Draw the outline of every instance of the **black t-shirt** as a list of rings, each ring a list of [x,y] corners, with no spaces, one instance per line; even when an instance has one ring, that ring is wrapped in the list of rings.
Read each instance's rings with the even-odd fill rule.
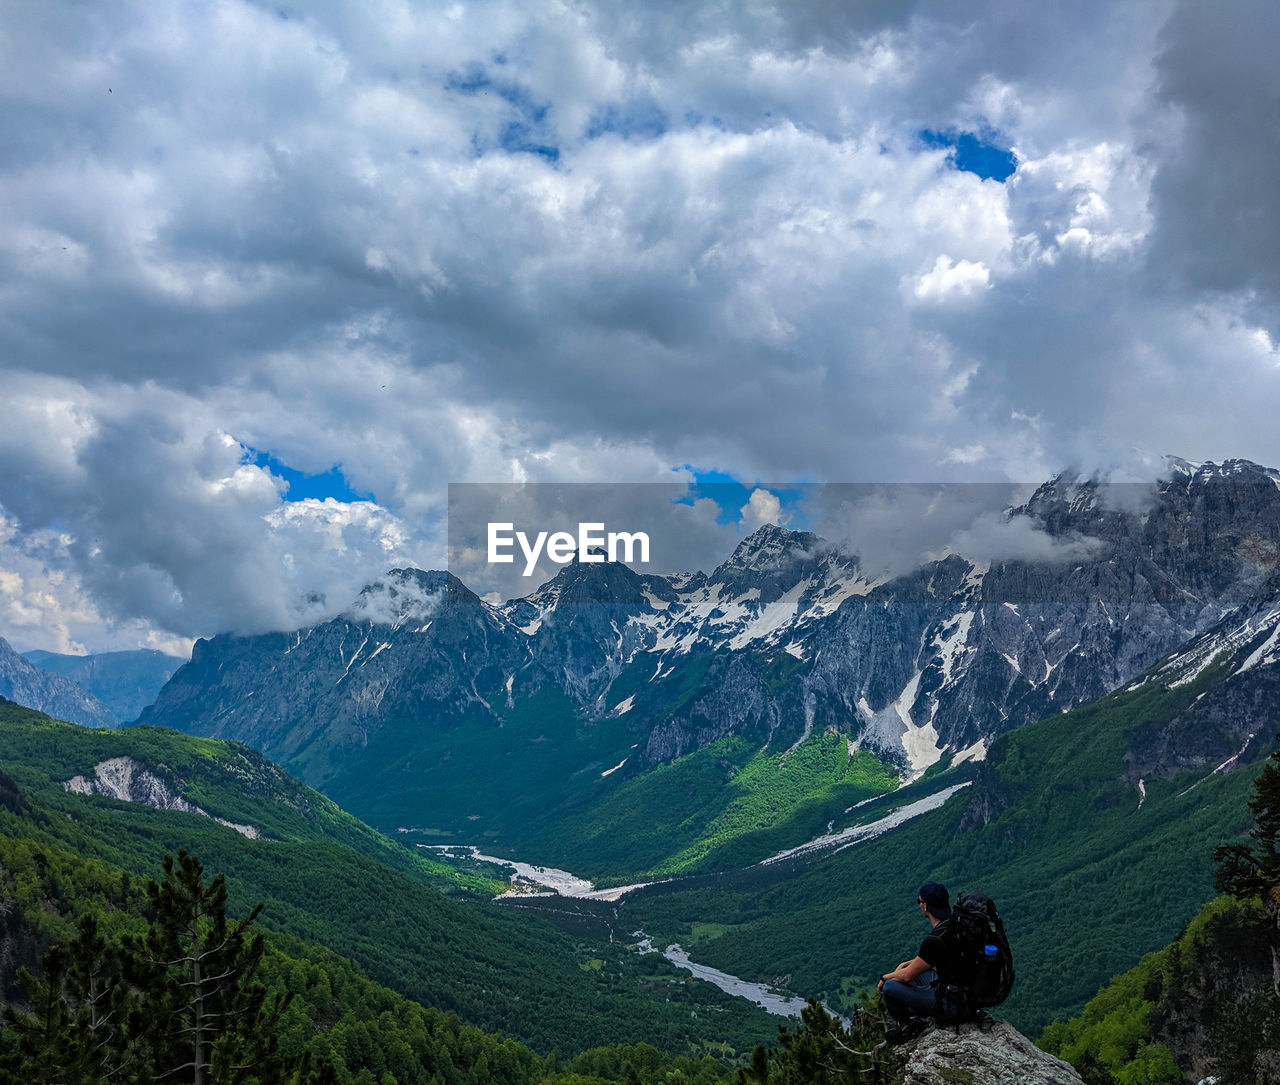
[[[946,977],[954,975],[956,970],[953,949],[939,933],[944,928],[941,924],[926,935],[917,954],[946,981]]]

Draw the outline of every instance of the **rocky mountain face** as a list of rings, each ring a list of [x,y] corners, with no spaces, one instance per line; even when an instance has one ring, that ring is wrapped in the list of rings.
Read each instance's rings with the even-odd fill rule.
[[[120,721],[111,710],[72,679],[40,669],[15,652],[5,639],[0,638],[0,695],[24,706],[37,709],[57,718],[89,727],[115,727]]]
[[[1148,684],[1174,689],[1202,679],[1207,687],[1186,710],[1169,720],[1138,726],[1128,758],[1131,779],[1170,779],[1181,770],[1219,762],[1215,771],[1230,771],[1251,746],[1269,747],[1280,723],[1276,708],[1280,701],[1280,585],[1280,568],[1272,572],[1234,612],[1192,641],[1130,687],[1138,690]]]
[[[145,707],[150,705],[166,682],[186,660],[155,650],[139,650],[90,654],[81,656],[38,651],[23,652],[23,658],[41,669],[70,678],[105,705],[119,722],[128,722],[136,719]]]
[[[1169,479],[1150,488],[1114,487],[1063,476],[1041,486],[1025,504],[1005,511],[1005,525],[1035,536],[1040,557],[978,562],[952,553],[889,580],[865,575],[857,556],[809,533],[762,526],[709,575],[645,576],[616,563],[571,564],[531,596],[492,607],[447,573],[396,570],[364,592],[346,614],[312,629],[257,637],[221,636],[202,642],[139,721],[248,742],[320,785],[359,761],[371,738],[390,722],[435,733],[468,724],[516,727],[520,707],[549,692],[567,700],[583,720],[618,724],[615,772],[620,781],[734,733],[780,751],[831,728],[915,775],[944,756],[980,759],[993,736],[1095,699],[1121,686],[1188,642],[1219,627],[1229,614],[1261,624],[1280,558],[1280,473],[1242,461],[1197,465],[1173,460]]]
[[[449,573],[394,569],[385,579],[366,588],[344,615],[318,626],[290,633],[250,637],[220,637],[196,642],[191,662],[179,670],[139,721],[214,737],[235,738],[302,772],[308,782],[327,781],[348,752],[366,746],[370,737],[390,719],[421,719],[433,728],[455,725],[470,713],[488,714],[491,698],[508,696],[511,678],[532,662],[528,640]]]

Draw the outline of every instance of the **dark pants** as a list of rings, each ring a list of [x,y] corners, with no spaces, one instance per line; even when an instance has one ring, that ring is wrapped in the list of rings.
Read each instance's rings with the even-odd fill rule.
[[[934,1016],[937,1008],[937,972],[929,970],[909,982],[890,980],[883,982],[882,993],[888,1013],[898,1022],[904,1022],[915,1016]]]

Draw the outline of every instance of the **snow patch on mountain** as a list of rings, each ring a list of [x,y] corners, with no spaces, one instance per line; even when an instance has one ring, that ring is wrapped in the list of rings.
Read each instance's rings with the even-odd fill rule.
[[[986,760],[987,748],[986,740],[980,738],[977,742],[957,752],[954,757],[952,764],[957,765],[969,761],[977,762]]]
[[[380,642],[378,646],[362,664],[362,666],[367,665],[373,659],[383,651],[391,647],[390,642]]]
[[[1280,662],[1280,601],[1260,607],[1233,626],[1204,634],[1164,664],[1157,673],[1142,681],[1157,677],[1166,679],[1167,688],[1175,688],[1191,683],[1216,661],[1240,651],[1256,639],[1263,638],[1233,673],[1239,675],[1257,667]]]
[[[793,586],[778,599],[766,605],[752,617],[744,620],[743,627],[729,642],[730,647],[736,650],[755,640],[764,638],[792,624],[796,616],[800,598],[806,590],[812,586],[812,580],[805,580]],[[759,596],[759,589],[753,589],[755,596]]]
[[[1268,638],[1248,656],[1235,673],[1240,674],[1250,670],[1257,666],[1272,664],[1280,660],[1280,607],[1269,613],[1261,624],[1271,623],[1273,627]]]
[[[941,807],[952,796],[969,785],[971,781],[965,781],[903,806],[882,818],[867,824],[854,826],[832,833],[821,835],[804,844],[777,853],[761,861],[760,866],[770,865],[792,858],[827,851],[834,853],[882,835],[922,814]]]
[[[957,615],[934,636],[932,643],[936,653],[936,661],[942,672],[942,686],[951,682],[957,660],[967,645],[969,634],[974,618],[973,611],[964,611]]]
[[[922,671],[916,670],[907,685],[891,707],[903,725],[902,745],[914,776],[918,776],[941,758],[943,751],[938,745],[938,733],[931,721],[918,726],[912,721],[911,710],[917,700]]]

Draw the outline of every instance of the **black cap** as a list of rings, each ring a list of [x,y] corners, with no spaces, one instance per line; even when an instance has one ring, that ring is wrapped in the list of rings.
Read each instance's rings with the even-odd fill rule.
[[[918,899],[925,904],[929,913],[939,920],[947,918],[951,913],[948,890],[941,884],[930,881],[922,885],[918,893]]]

